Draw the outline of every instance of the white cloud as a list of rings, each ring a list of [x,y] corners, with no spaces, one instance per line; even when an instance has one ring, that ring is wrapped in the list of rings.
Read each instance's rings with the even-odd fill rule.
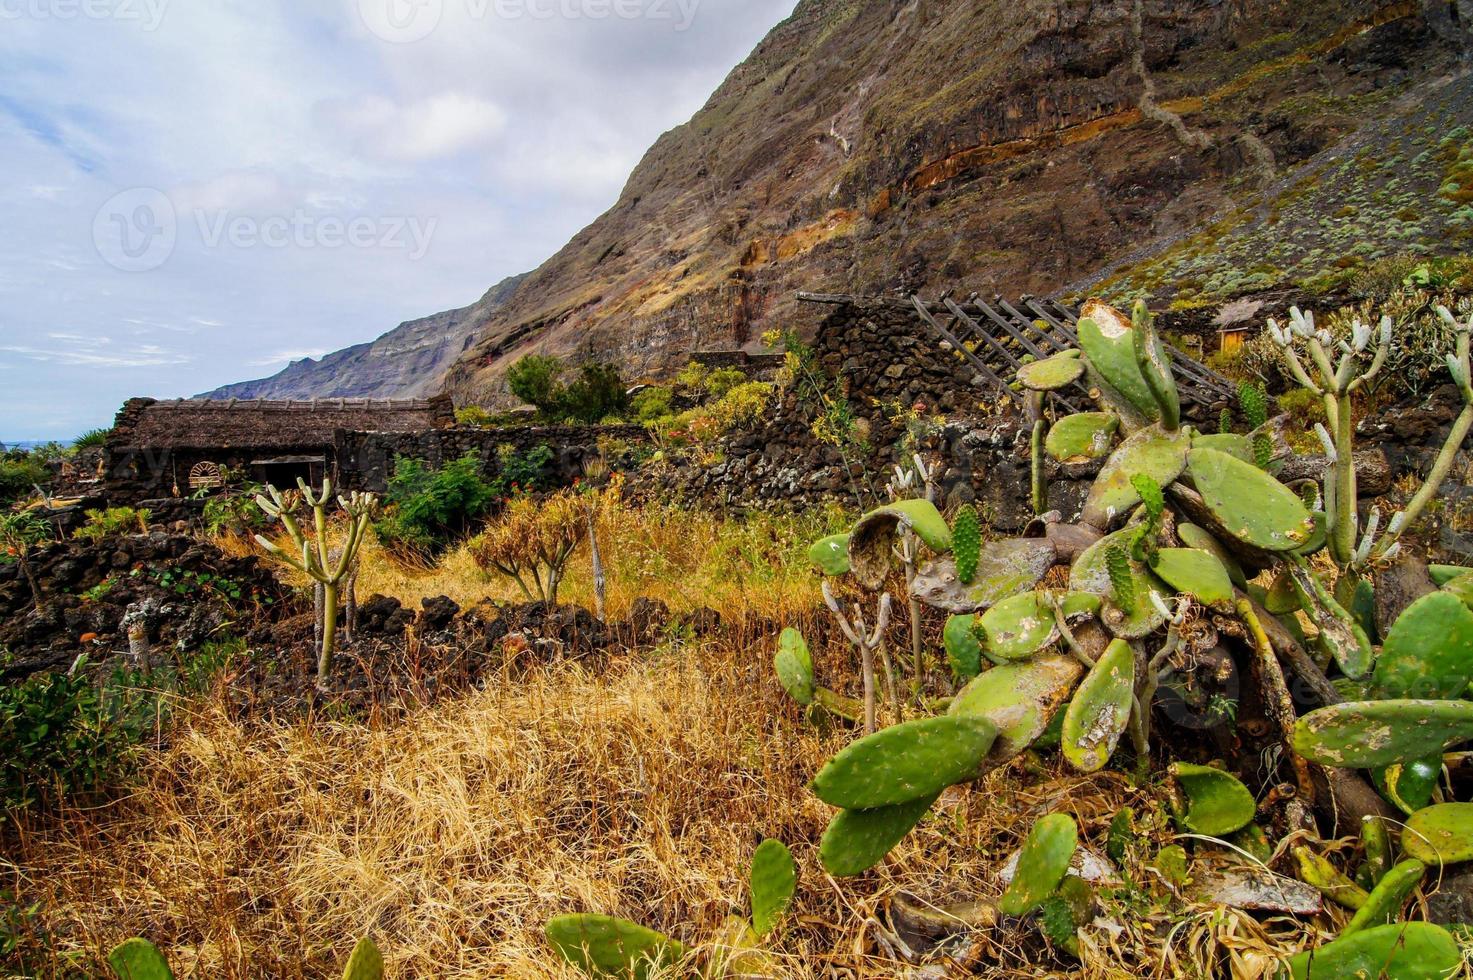
[[[459,92],[445,92],[408,103],[398,103],[381,96],[371,96],[349,101],[336,100],[323,103],[320,116],[326,124],[342,133],[358,151],[372,157],[398,161],[423,161],[452,155],[484,145],[501,133],[506,125],[506,113],[492,102]]]

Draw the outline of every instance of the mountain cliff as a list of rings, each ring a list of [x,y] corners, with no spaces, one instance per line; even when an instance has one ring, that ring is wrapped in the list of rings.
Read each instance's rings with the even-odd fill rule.
[[[1256,289],[1298,290],[1395,251],[1466,251],[1473,242],[1473,204],[1452,173],[1472,155],[1473,90],[1461,65],[1473,46],[1466,8],[1443,0],[1355,0],[1333,3],[1243,0],[803,0],[687,123],[661,136],[635,169],[616,203],[499,302],[450,313],[459,350],[442,383],[459,403],[505,404],[505,368],[531,350],[618,361],[630,375],[663,371],[703,349],[756,348],[770,328],[811,328],[817,315],[796,301],[796,292],[964,291],[1069,295],[1091,289],[1122,296],[1144,291],[1163,304],[1209,306]],[[417,385],[441,384],[439,360],[432,372],[399,374]]]
[[[514,294],[526,275],[504,279],[471,306],[404,323],[375,340],[328,354],[319,359],[300,359],[270,378],[231,384],[198,397],[218,399],[302,399],[339,397],[412,398],[437,393],[443,386],[445,373],[475,340],[481,326]]]

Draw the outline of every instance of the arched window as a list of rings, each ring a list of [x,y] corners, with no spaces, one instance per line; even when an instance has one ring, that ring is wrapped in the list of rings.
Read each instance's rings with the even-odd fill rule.
[[[195,464],[190,471],[188,481],[191,492],[205,489],[217,489],[223,486],[224,482],[221,468],[217,463],[206,461]]]

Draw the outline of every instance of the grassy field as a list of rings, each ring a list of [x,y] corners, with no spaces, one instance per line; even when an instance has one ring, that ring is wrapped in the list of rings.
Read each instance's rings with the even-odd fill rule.
[[[1149,859],[1174,833],[1148,785],[1134,786],[1122,772],[1068,775],[1054,756],[1026,756],[977,786],[955,788],[879,868],[856,879],[832,880],[818,864],[816,844],[832,812],[805,788],[806,780],[852,735],[807,721],[772,677],[774,623],[806,623],[822,639],[818,580],[801,558],[805,544],[832,524],[833,514],[727,520],[666,508],[619,508],[603,528],[613,618],[640,596],[660,598],[677,611],[715,607],[727,626],[706,641],[678,636],[605,660],[533,666],[481,690],[386,718],[262,720],[229,711],[223,690],[191,703],[143,760],[137,785],[117,801],[15,829],[14,846],[0,861],[0,882],[38,912],[9,926],[11,975],[95,976],[110,945],[143,934],[166,950],[180,978],[243,979],[336,977],[355,937],[371,933],[384,949],[392,978],[576,977],[545,944],[541,927],[558,913],[595,911],[628,916],[708,952],[729,915],[746,915],[746,862],[763,836],[790,844],[801,870],[798,896],[783,933],[770,944],[778,977],[1008,976],[1271,977],[1275,955],[1311,939],[1313,926],[1196,903]],[[1038,816],[1062,808],[1077,815],[1084,841],[1099,850],[1113,814],[1128,803],[1138,811],[1143,842],[1125,881],[1101,895],[1098,927],[1081,933],[1081,964],[1049,952],[1034,925],[1005,921],[973,933],[921,972],[907,962],[908,942],[890,926],[916,908],[937,910],[1000,895],[996,873]],[[370,554],[362,587],[412,600],[444,593],[461,602],[516,593],[506,582],[487,582],[462,553],[453,553],[435,570],[409,571]],[[842,691],[856,688],[848,650],[818,639],[818,672]],[[588,557],[579,555],[564,599],[590,602]]]

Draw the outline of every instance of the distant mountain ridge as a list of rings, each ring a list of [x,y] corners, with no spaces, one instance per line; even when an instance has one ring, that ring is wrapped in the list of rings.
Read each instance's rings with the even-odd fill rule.
[[[213,399],[301,399],[342,397],[355,398],[414,398],[435,394],[442,388],[446,371],[475,341],[484,319],[506,302],[525,279],[525,274],[502,280],[473,305],[404,323],[371,342],[357,345],[313,359],[298,360],[271,377],[227,385],[197,397]]]

